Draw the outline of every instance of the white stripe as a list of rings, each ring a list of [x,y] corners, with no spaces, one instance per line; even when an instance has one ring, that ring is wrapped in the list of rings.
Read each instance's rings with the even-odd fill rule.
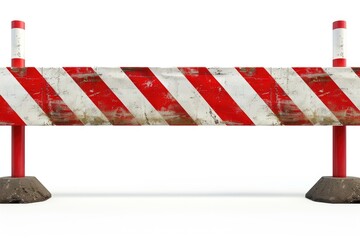
[[[10,106],[19,116],[27,125],[50,125],[52,124],[48,117],[35,101],[10,72],[5,68],[0,68],[0,94]]]
[[[141,125],[168,125],[164,118],[160,114],[151,104],[134,84],[123,71],[121,68],[96,68],[94,69],[101,78],[105,83],[114,93],[127,108]]]
[[[329,123],[327,124],[341,125],[341,124],[336,117],[326,106],[311,89],[302,79],[292,68],[267,68],[267,70],[275,80],[298,107],[313,124],[320,124],[324,122]]]
[[[221,119],[198,92],[195,88],[187,79],[181,72],[178,68],[151,68],[151,70],[157,78],[165,87],[190,116],[198,125],[208,125],[223,124]]]
[[[325,71],[345,94],[354,104],[359,110],[360,108],[360,79],[354,71],[350,68],[324,68]]]
[[[209,68],[209,70],[216,79],[224,88],[239,106],[254,123],[256,125],[280,125],[281,123],[273,112],[264,101],[249,84],[235,68]]]
[[[94,125],[109,125],[110,123],[103,113],[102,113],[90,99],[81,89],[76,83],[68,74],[63,68],[39,68],[38,70],[52,87],[55,91],[62,99],[65,103],[74,113],[80,120],[83,124]]]
[[[346,58],[346,29],[342,28],[338,28],[333,30],[333,59]]]
[[[11,55],[12,58],[18,58],[25,59],[25,29],[17,28],[13,28],[12,30]]]

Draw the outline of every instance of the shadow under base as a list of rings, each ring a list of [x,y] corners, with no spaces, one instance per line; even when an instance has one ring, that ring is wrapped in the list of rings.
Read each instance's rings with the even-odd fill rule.
[[[306,193],[305,197],[316,202],[335,203],[360,203],[360,178],[354,177],[350,177],[340,178],[324,176]]]
[[[44,201],[51,198],[51,194],[40,182],[36,177],[28,177],[18,178],[6,177],[2,177],[0,180],[0,203],[31,203]]]

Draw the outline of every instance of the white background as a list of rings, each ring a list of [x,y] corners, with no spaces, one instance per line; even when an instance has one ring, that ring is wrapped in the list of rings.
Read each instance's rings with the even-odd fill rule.
[[[270,238],[285,239],[310,236],[333,238],[356,234],[358,207],[320,204],[308,201],[303,196],[321,176],[332,174],[332,127],[27,127],[26,150],[27,175],[34,175],[53,193],[54,198],[44,203],[28,205],[0,205],[0,238],[18,232],[11,239],[18,237],[50,238],[102,236],[129,239],[209,239]],[[34,1],[18,0],[2,2],[0,6],[0,66],[10,66],[10,21],[17,19],[26,21],[26,65],[41,67],[78,66],[157,66],[161,67],[182,66],[201,66],[216,67],[249,66],[284,67],[295,66],[332,66],[332,21],[343,19],[348,21],[348,66],[360,66],[360,16],[354,1],[213,1],[148,1],[144,0],[122,1]],[[356,127],[348,127],[348,175],[360,176],[360,130]],[[10,175],[10,127],[0,127],[0,176]],[[338,224],[335,219],[348,219]]]

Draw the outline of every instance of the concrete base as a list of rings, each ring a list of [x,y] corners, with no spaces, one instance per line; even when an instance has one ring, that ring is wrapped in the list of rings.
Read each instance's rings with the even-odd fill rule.
[[[30,203],[44,201],[51,197],[51,193],[34,177],[15,178],[7,177],[2,177],[0,180],[0,203]]]
[[[318,202],[333,203],[360,203],[360,178],[354,177],[339,178],[329,177],[322,177],[308,192],[305,197],[309,199]]]

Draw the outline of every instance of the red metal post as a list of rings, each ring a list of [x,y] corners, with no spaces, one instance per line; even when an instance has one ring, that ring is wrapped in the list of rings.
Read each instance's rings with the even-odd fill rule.
[[[12,177],[25,177],[25,126],[12,126]],[[24,55],[25,51],[24,47],[25,41],[24,37],[25,31],[25,23],[22,21],[18,21],[13,21],[11,26],[12,30],[12,61],[11,66],[17,68],[25,67],[25,57]]]
[[[333,177],[346,177],[346,126],[333,126]],[[345,46],[344,39],[345,41],[346,21],[335,21],[333,24],[333,67],[346,67]]]

